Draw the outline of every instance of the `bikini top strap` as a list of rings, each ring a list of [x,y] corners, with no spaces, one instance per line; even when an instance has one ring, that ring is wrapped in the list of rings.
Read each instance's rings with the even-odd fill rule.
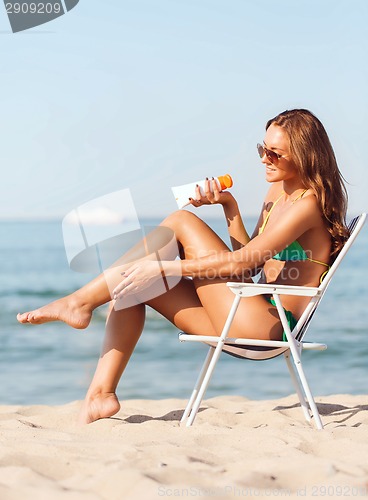
[[[328,268],[329,269],[330,269],[330,265],[321,261],[307,257],[307,261],[308,260],[311,262],[319,264],[324,266]]]
[[[302,196],[306,193],[308,189],[305,189],[302,193],[295,198],[292,202],[293,203],[300,199],[301,197],[302,199]]]
[[[259,230],[259,233],[257,234],[261,234],[264,230],[267,224],[267,223],[272,211],[276,205],[286,192],[282,191],[281,194],[273,204],[270,210],[267,214],[265,219],[262,225]],[[302,197],[308,189],[305,189],[302,193],[295,198],[292,202],[293,203]]]
[[[267,214],[265,219],[262,225],[259,229],[259,234],[261,234],[264,230],[270,216],[272,211],[276,205],[283,196],[284,195],[284,191],[282,191],[281,195],[277,199],[272,205],[268,213]]]

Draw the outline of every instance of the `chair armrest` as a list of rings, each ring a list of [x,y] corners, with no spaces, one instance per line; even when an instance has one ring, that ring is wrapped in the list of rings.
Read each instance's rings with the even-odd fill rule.
[[[314,287],[309,287],[288,285],[268,284],[248,283],[232,282],[228,282],[227,285],[233,293],[239,296],[246,297],[268,294],[286,295],[307,296],[313,297],[321,294],[320,288]]]

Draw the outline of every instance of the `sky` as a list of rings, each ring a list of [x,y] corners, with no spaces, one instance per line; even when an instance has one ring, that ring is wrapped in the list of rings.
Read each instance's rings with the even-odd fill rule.
[[[177,208],[170,187],[230,172],[234,180],[233,192],[244,216],[258,214],[267,188],[264,170],[256,151],[256,143],[263,141],[265,121],[284,110],[299,107],[310,109],[324,124],[334,147],[340,168],[348,184],[350,214],[368,210],[368,162],[365,156],[368,101],[368,2],[364,0],[180,0],[80,0],[75,8],[62,17],[36,28],[13,34],[4,7],[0,6],[1,105],[0,109],[1,179],[0,218],[62,218],[77,207],[97,198],[119,190],[129,189],[139,217],[163,217]],[[201,208],[203,214],[218,216],[222,207]]]

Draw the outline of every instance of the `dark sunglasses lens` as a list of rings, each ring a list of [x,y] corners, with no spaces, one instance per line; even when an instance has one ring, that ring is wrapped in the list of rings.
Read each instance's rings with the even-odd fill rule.
[[[276,163],[279,158],[279,156],[274,152],[264,147],[260,144],[257,144],[257,147],[258,153],[261,159],[266,153],[266,155],[268,159],[271,163]]]
[[[265,150],[267,156],[270,162],[273,163],[277,162],[278,158],[278,155],[274,152],[270,150]]]

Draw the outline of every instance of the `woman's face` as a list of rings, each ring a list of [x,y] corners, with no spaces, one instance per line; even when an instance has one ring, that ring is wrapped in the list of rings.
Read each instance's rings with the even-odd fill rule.
[[[299,175],[290,155],[290,149],[288,137],[282,128],[272,123],[267,130],[264,140],[264,147],[266,150],[261,161],[266,167],[266,180],[269,182],[274,182],[291,180]],[[268,152],[276,153],[276,155],[273,154]]]

